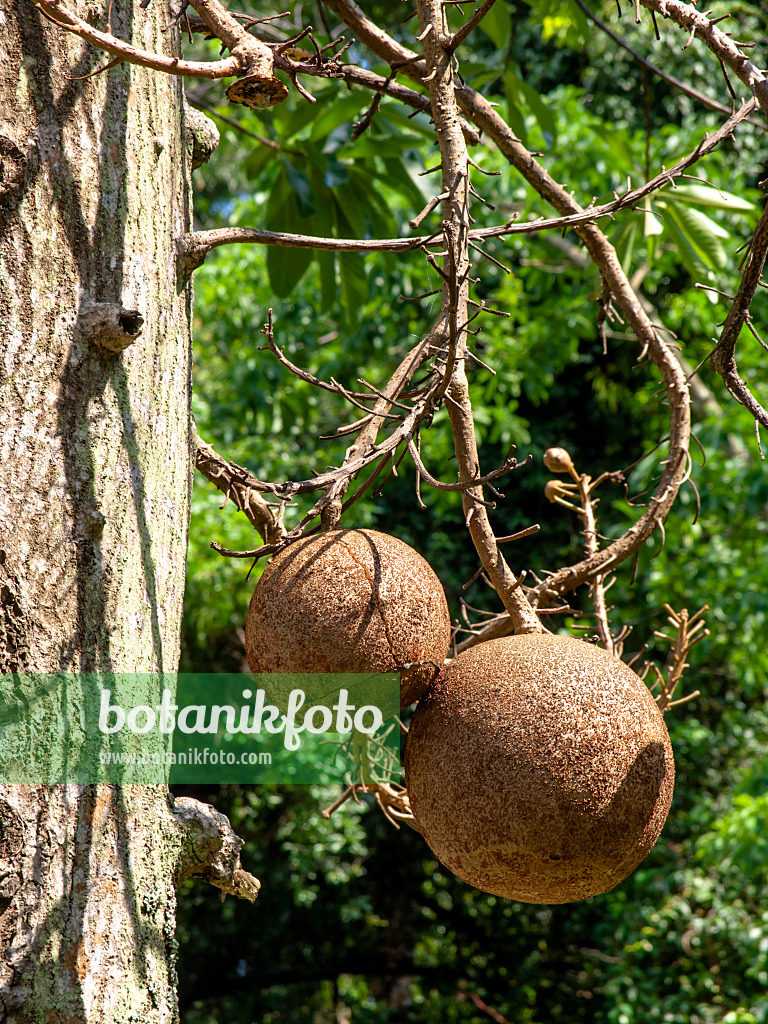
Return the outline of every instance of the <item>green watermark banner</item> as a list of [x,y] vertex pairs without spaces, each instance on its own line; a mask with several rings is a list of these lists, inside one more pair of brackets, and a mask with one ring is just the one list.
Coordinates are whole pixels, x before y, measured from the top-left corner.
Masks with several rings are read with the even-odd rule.
[[305,784],[400,782],[399,678],[397,674],[129,674],[63,673],[47,675],[20,674],[0,676],[0,783],[59,784],[73,783],[164,784],[184,783]]

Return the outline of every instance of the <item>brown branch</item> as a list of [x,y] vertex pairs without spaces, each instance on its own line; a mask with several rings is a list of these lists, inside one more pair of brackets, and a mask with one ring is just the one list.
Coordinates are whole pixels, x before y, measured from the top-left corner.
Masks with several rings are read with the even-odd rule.
[[222,245],[244,243],[315,249],[320,251],[341,252],[405,252],[433,242],[435,235],[412,239],[406,238],[371,240],[344,239],[301,235],[241,227],[228,227],[190,233],[179,236],[176,241],[177,255],[177,266],[180,276],[184,279],[202,264],[211,250]]
[[[436,247],[442,245],[442,239],[436,233],[410,238],[404,237],[388,239],[350,239],[303,235],[234,226],[188,233],[178,237],[176,243],[180,273],[200,266],[210,251],[220,246],[230,244],[255,244],[314,249],[322,251],[368,253],[384,251],[391,252],[407,252],[427,245]],[[511,221],[496,227],[475,230],[469,234],[472,239],[498,238],[517,231],[528,233],[549,228],[568,226],[567,222],[558,219],[526,225],[512,225]]]
[[746,264],[738,291],[724,323],[720,339],[710,359],[710,369],[720,375],[733,397],[748,409],[758,423],[768,429],[768,413],[752,395],[747,386],[738,373],[735,355],[735,349],[742,327],[749,322],[749,308],[760,281],[768,250],[768,204],[766,204],[751,241]]
[[225,494],[225,503],[221,506],[222,510],[227,500],[231,500],[237,509],[243,512],[254,527],[268,543],[275,543],[285,534],[285,530],[280,527],[270,507],[255,488],[260,482],[246,470],[236,464],[228,462],[215,452],[212,446],[204,442],[198,436],[196,440],[195,461],[195,468]]
[[[364,393],[350,392],[332,378],[327,383],[293,363],[277,345],[274,339],[273,318],[273,312],[271,307],[268,311],[268,321],[262,331],[266,338],[270,349],[277,358],[279,362],[299,379],[308,384],[341,396],[348,400],[358,408],[367,413],[370,412],[366,406],[360,404],[361,400],[372,401],[374,396]],[[383,414],[388,418],[400,418],[387,414]]]
[[[351,65],[339,65],[335,77],[341,78],[349,85],[357,85],[372,91],[389,96],[420,112],[432,115],[430,97],[368,70]],[[477,145],[480,141],[480,134],[461,117],[460,126],[468,144]],[[324,76],[316,69],[309,65],[301,65],[301,72],[310,76]]]
[[251,107],[268,107],[283,101],[289,92],[284,84],[274,76],[274,56],[269,46],[252,35],[216,0],[190,0],[210,30],[231,51],[228,58],[213,62],[192,62],[139,49],[107,32],[98,31],[64,7],[56,0],[32,0],[47,19],[121,60],[165,73],[185,77],[216,79],[238,76],[238,81],[232,84],[226,92],[230,101],[242,103]]
[[495,0],[484,0],[480,7],[475,11],[468,22],[448,39],[445,44],[451,51],[455,51],[458,47],[470,34],[479,24],[494,4]]
[[[732,114],[732,107],[728,107],[709,97],[651,63],[631,47],[592,12],[582,0],[574,0],[591,21],[617,44],[628,52],[640,66],[655,74],[687,95],[712,109],[728,115]],[[748,118],[746,122],[764,131],[768,130],[768,126]]]
[[[241,73],[242,57],[232,54],[228,58],[214,62],[198,62],[169,57],[139,49],[111,34],[98,31],[64,7],[56,0],[32,0],[46,18],[75,35],[126,62],[170,74],[189,77],[215,79],[235,76]],[[265,46],[270,65],[272,58],[271,51]]]
[[[690,429],[690,413],[688,387],[680,365],[653,326],[623,270],[613,247],[595,223],[581,223],[574,228],[600,271],[618,309],[637,337],[642,352],[647,350],[662,375],[670,405],[671,423],[669,452],[661,479],[645,513],[624,535],[596,554],[570,567],[565,567],[535,588],[532,593],[536,601],[571,590],[604,573],[606,568],[632,556],[665,518],[685,477]],[[488,101],[467,86],[454,88],[456,100],[463,113],[493,141],[505,157],[537,191],[562,216],[594,215],[592,211],[584,211],[567,191],[552,178],[514,134]],[[385,61],[406,60],[415,55],[391,38],[370,20],[352,0],[323,0],[352,29],[356,36]],[[403,72],[412,77],[425,76],[427,67],[422,62],[407,66]]]
[[461,492],[477,487],[481,487],[485,484],[525,464],[531,459],[530,455],[523,464],[518,464],[517,460],[508,456],[504,459],[503,464],[495,470],[481,476],[475,476],[468,480],[451,483],[438,480],[427,470],[420,456],[412,439],[408,439],[408,449],[420,475],[429,484],[436,489],[455,492]]
[[[518,632],[538,632],[544,629],[500,551],[489,520],[481,486],[477,484],[480,466],[464,358],[467,337],[469,276],[471,267],[469,256],[469,179],[466,143],[460,130],[452,63],[451,41],[441,0],[417,0],[416,6],[420,23],[425,59],[423,73],[420,62],[408,65],[406,74],[420,74],[429,85],[435,130],[440,150],[442,174],[444,256],[441,274],[443,281],[441,318],[448,329],[449,342],[443,385],[452,427],[466,522],[481,562]],[[398,55],[392,50],[386,59],[410,59],[411,54]],[[411,456],[420,462],[411,441]]]
[[681,0],[639,0],[645,8],[673,21],[681,27],[690,31],[692,37],[700,39],[715,55],[719,60],[731,70],[756,98],[763,112],[768,120],[768,78],[740,51],[739,44],[715,26],[718,19],[710,20],[707,15]]

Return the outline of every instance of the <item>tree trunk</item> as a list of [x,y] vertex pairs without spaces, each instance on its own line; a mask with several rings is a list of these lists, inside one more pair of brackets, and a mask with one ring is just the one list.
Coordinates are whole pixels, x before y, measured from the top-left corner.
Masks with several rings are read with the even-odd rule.
[[[191,196],[181,80],[124,64],[93,78],[78,79],[106,63],[104,55],[45,20],[29,0],[9,0],[0,16],[0,626],[0,672],[174,672],[178,661],[191,476],[190,357],[191,289],[176,285],[174,238],[190,228]],[[175,1019],[173,881],[183,837],[162,787],[46,787],[32,785],[0,788],[0,1021],[169,1021]],[[166,0],[156,0],[147,11],[120,0],[111,5],[111,31],[148,49],[177,56],[177,32],[161,30],[172,18]],[[103,29],[106,10],[74,1],[68,6]]]

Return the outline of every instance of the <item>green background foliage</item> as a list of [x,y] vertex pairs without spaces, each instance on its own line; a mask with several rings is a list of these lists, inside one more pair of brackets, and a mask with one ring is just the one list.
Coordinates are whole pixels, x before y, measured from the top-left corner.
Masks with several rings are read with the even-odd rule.
[[[487,1022],[494,1014],[516,1024],[562,1022],[747,1024],[768,1019],[768,848],[768,649],[768,487],[750,416],[733,402],[705,364],[728,302],[697,283],[733,292],[739,257],[759,214],[757,182],[766,176],[766,133],[744,126],[691,173],[703,177],[657,194],[644,208],[602,223],[657,320],[670,328],[691,371],[703,361],[694,398],[694,432],[702,448],[665,528],[641,551],[636,570],[624,564],[610,593],[614,626],[632,625],[625,657],[643,649],[663,664],[664,603],[693,611],[708,603],[709,637],[693,650],[684,686],[702,695],[666,715],[678,764],[675,800],[661,840],[634,875],[610,893],[567,907],[538,907],[497,899],[460,883],[438,863],[415,832],[394,829],[373,806],[348,802],[327,821],[321,813],[338,788],[185,789],[225,810],[246,842],[243,861],[264,883],[257,905],[220,904],[214,892],[191,882],[180,896],[182,1009],[185,1022]],[[595,323],[601,282],[572,235],[542,234],[488,243],[511,274],[483,261],[477,293],[510,318],[485,317],[473,351],[486,365],[471,369],[472,400],[485,470],[499,463],[510,443],[533,461],[510,476],[491,521],[500,535],[537,522],[540,533],[506,550],[513,567],[542,572],[578,558],[581,541],[576,516],[545,501],[542,453],[553,444],[567,447],[581,472],[627,470],[627,487],[602,487],[599,529],[615,537],[640,513],[633,502],[657,476],[668,422],[655,378],[623,323],[609,322],[605,348]],[[276,341],[293,361],[324,379],[383,385],[439,307],[439,296],[403,302],[439,284],[420,255],[319,255],[306,250],[230,246],[217,250],[196,273],[194,408],[199,434],[226,457],[268,480],[300,479],[341,461],[348,439],[333,433],[358,415],[338,398],[298,381],[262,346],[267,309],[274,309]],[[550,171],[585,204],[645,180],[689,151],[723,119],[650,74],[590,24],[574,0],[500,0],[460,52],[462,76],[491,99]],[[197,176],[196,210],[200,228],[236,224],[339,237],[395,237],[412,233],[407,221],[427,202],[434,179],[418,173],[436,162],[430,124],[385,98],[369,130],[355,140],[351,131],[372,97],[332,82],[308,81],[316,106],[291,95],[284,105],[257,114],[218,107],[270,147],[221,123],[222,145]],[[244,616],[258,568],[246,582],[247,563],[219,558],[208,544],[247,549],[259,542],[247,522],[198,475],[194,491],[182,669],[200,671],[244,671]],[[461,601],[498,611],[498,599],[481,581],[461,590],[478,567],[456,495],[423,488],[426,511],[415,502],[413,468],[406,459],[378,496],[369,494],[344,517],[347,526],[377,526],[417,547],[441,576],[455,620]],[[647,13],[638,27],[628,6],[618,22],[613,4],[592,4],[595,12],[648,59],[722,102],[730,103],[713,56],[665,23],[657,43]],[[497,175],[476,185],[495,209],[473,208],[479,227],[518,214],[521,220],[551,212],[491,147],[479,146],[472,157]],[[433,474],[450,480],[452,446],[444,413],[423,433],[422,454]],[[714,14],[732,12],[739,38],[766,44],[766,21],[754,3],[714,3]],[[365,9],[410,46],[402,5],[380,0]],[[745,330],[738,355],[742,376],[756,383],[765,353]],[[768,295],[763,289],[752,306],[756,324],[768,324]],[[346,57],[387,74],[356,44]],[[578,628],[591,620],[561,617],[552,628]],[[222,103],[219,85],[205,93],[206,104]],[[589,610],[578,593],[572,607]],[[307,504],[288,513],[295,523]]]

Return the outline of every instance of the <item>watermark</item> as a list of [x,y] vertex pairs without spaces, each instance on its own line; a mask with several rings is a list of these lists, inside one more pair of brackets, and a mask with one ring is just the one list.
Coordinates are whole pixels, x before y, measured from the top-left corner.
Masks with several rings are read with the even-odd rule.
[[275,674],[269,675],[215,674],[138,675],[65,673],[50,676],[22,675],[0,677],[0,783],[257,783],[324,784],[347,781],[400,781],[399,679],[396,674]]
[[[297,725],[297,715],[306,701],[304,690],[295,689],[290,692],[286,714],[281,714],[278,707],[266,703],[265,690],[257,690],[254,705],[242,704],[238,710],[231,705],[190,704],[182,707],[171,702],[174,697],[170,689],[164,689],[161,703],[154,708],[141,704],[126,711],[120,704],[112,704],[111,690],[102,689],[98,727],[101,733],[112,734],[126,729],[135,735],[143,735],[157,729],[161,735],[172,733],[177,729],[184,734],[216,734],[222,729],[221,718],[225,719],[224,730],[227,734],[260,734],[262,729],[273,734],[284,733],[285,749],[297,750],[301,743],[300,733],[304,731],[315,735],[333,730],[338,734],[347,735],[353,731],[372,736],[383,724],[382,711],[375,705],[365,705],[359,708],[348,702],[348,690],[340,689],[338,702],[330,708],[324,704],[311,705],[303,715],[303,724]],[[241,698],[248,702],[253,696],[253,691],[245,689]]]

